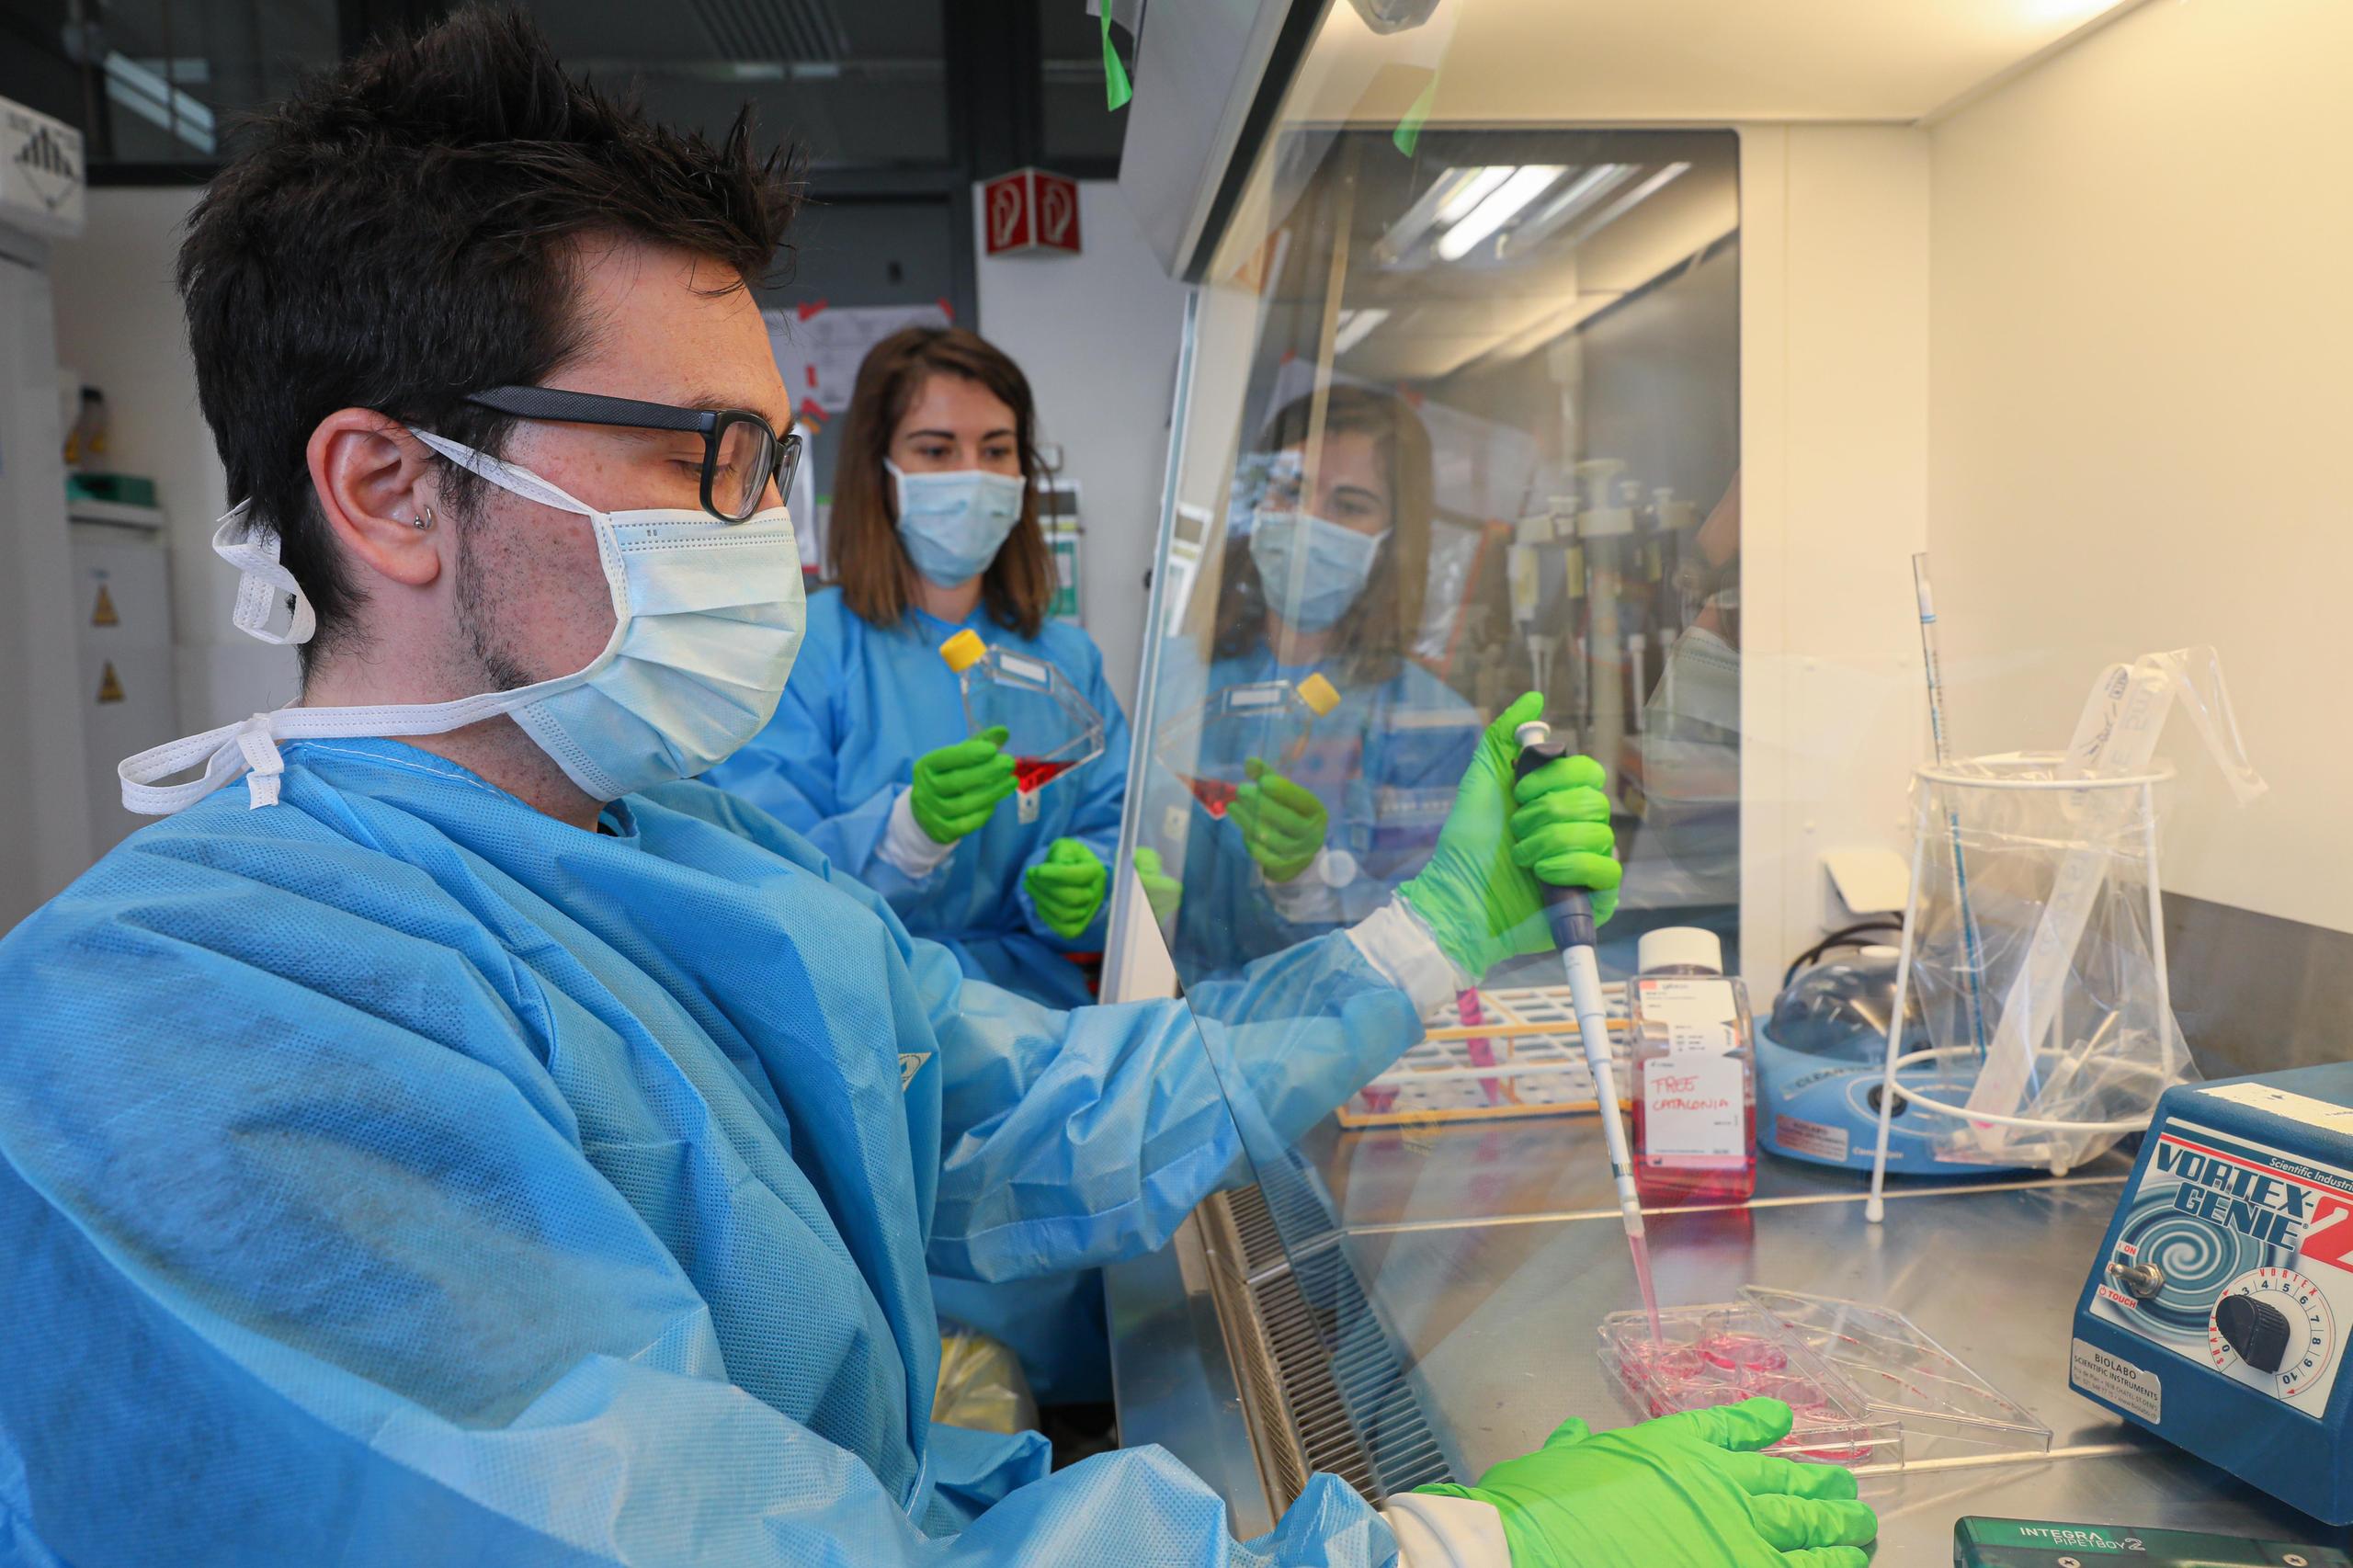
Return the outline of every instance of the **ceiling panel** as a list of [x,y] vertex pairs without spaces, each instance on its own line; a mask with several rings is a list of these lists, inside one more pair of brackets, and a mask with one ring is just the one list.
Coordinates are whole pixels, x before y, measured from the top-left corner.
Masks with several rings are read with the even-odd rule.
[[1566,120],[1618,124],[1796,120],[1917,120],[2143,0],[1446,0],[1421,28],[1376,37],[1347,0],[1335,0],[1285,114],[1297,122],[1397,122],[1439,69],[1431,121],[1461,124]]

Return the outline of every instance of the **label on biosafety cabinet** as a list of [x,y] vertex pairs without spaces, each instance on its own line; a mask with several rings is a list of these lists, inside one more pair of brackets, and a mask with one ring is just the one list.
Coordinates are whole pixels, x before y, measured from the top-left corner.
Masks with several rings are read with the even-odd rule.
[[2072,1341],[2071,1382],[2149,1422],[2157,1423],[2162,1417],[2162,1382],[2158,1375],[2076,1338]]
[[[2353,1173],[2190,1121],[2167,1121],[2146,1166],[2120,1206],[2121,1222],[2093,1304],[2094,1313],[2174,1356],[2210,1369],[2317,1418],[2323,1415],[2343,1362],[2344,1338],[2353,1310]],[[2118,1273],[2154,1268],[2154,1290],[2143,1296]],[[2079,1344],[2076,1381],[2094,1387],[2083,1375]]]

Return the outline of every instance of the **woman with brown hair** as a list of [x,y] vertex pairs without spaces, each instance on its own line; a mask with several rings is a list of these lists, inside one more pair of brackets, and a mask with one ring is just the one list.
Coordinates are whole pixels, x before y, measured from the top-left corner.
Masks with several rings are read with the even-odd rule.
[[[805,636],[775,717],[756,740],[705,778],[772,812],[887,899],[910,933],[947,946],[967,974],[1063,1009],[1090,1002],[1086,975],[1074,958],[1101,950],[1103,906],[1126,785],[1130,733],[1094,642],[1075,624],[1047,619],[1054,571],[1038,517],[1037,415],[1028,380],[1011,358],[971,331],[914,326],[878,343],[862,363],[845,423],[829,527],[829,567],[839,586],[809,596]],[[968,736],[958,678],[938,650],[961,630],[1055,665],[1104,720],[1104,751],[1089,764],[1035,790],[1033,821],[1015,808],[1015,759],[1003,752],[1004,730]],[[1110,1398],[1099,1273],[1088,1270],[989,1285],[935,1276],[934,1297],[941,1315],[1011,1345],[1041,1402],[1095,1403]]]
[[[706,778],[773,812],[888,899],[911,933],[949,946],[967,973],[1061,1008],[1089,1001],[1085,973],[1072,958],[1101,949],[1101,912],[1125,789],[1127,722],[1104,676],[1099,649],[1077,625],[1047,619],[1054,571],[1037,516],[1036,411],[1027,378],[1006,355],[969,330],[912,326],[877,344],[861,365],[844,427],[829,528],[829,564],[839,587],[810,596],[806,637],[776,717],[756,739]],[[1079,770],[1040,787],[1017,812],[1015,766],[999,730],[969,736],[957,676],[938,650],[961,630],[1054,665],[1104,720],[1104,752]]]
[[1194,811],[1184,821],[1181,880],[1164,875],[1162,848],[1140,848],[1139,867],[1185,979],[1229,968],[1369,913],[1426,859],[1481,732],[1478,713],[1411,657],[1427,584],[1434,493],[1430,437],[1404,400],[1379,388],[1345,382],[1278,409],[1241,465],[1215,597],[1196,601],[1193,626],[1162,653],[1163,712],[1245,683],[1298,683],[1319,673],[1340,693],[1337,707],[1315,720],[1304,742],[1257,759],[1221,819]]

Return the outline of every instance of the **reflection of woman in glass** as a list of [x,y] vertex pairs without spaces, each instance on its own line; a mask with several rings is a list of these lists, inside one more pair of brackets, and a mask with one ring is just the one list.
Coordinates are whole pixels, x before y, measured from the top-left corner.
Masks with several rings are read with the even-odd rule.
[[1329,389],[1313,452],[1314,399],[1303,396],[1278,411],[1242,469],[1217,593],[1162,654],[1160,712],[1176,716],[1227,687],[1261,682],[1294,685],[1318,673],[1339,692],[1339,704],[1301,734],[1295,722],[1269,722],[1255,733],[1203,738],[1204,746],[1248,749],[1250,775],[1220,819],[1189,803],[1144,824],[1146,842],[1183,843],[1182,876],[1166,877],[1151,849],[1141,858],[1181,973],[1188,978],[1235,964],[1369,914],[1426,859],[1481,732],[1476,711],[1407,655],[1422,614],[1434,494],[1429,438],[1415,414],[1393,394],[1346,384]]
[[1676,589],[1695,608],[1667,654],[1664,675],[1647,699],[1642,746],[1643,785],[1648,804],[1643,831],[1630,848],[1629,862],[1642,864],[1645,902],[1654,906],[1737,905],[1739,894],[1740,713],[1740,629],[1739,604],[1740,484],[1738,474],[1695,535],[1676,574]]

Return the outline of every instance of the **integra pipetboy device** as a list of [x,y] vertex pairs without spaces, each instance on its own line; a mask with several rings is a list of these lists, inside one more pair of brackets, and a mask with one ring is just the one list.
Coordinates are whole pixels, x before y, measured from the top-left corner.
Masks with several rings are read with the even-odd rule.
[[2353,1378],[2344,1375],[2347,1336],[2353,1332],[2353,1063],[2338,1063],[2169,1090],[2162,1100],[2076,1307],[2070,1381],[2076,1391],[2296,1508],[2336,1525],[2353,1521]]

